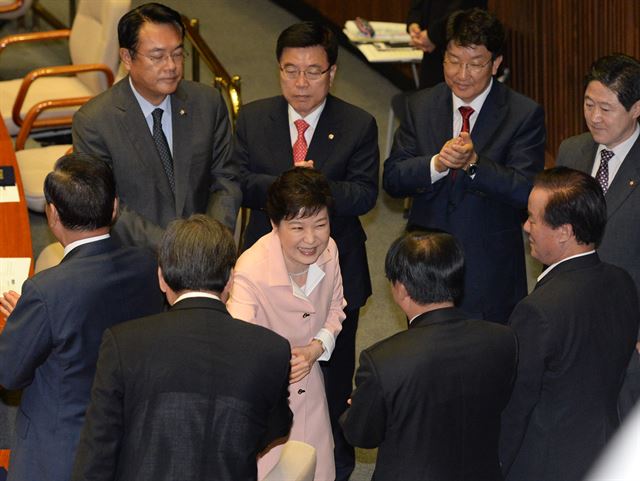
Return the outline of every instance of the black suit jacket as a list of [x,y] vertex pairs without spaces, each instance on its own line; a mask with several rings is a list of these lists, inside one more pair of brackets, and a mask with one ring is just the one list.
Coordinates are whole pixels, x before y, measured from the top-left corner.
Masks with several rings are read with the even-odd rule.
[[476,481],[502,479],[498,459],[498,441],[501,412],[508,400],[516,367],[517,349],[515,336],[508,327],[479,320],[469,320],[464,313],[454,308],[445,308],[422,314],[410,324],[409,329],[362,351],[351,406],[342,417],[342,426],[345,437],[352,445],[367,448],[379,447],[373,480],[380,481],[410,480],[441,481],[461,480]]
[[114,172],[121,210],[119,218],[113,230],[114,236],[123,243],[155,248],[159,243],[164,229],[170,221],[196,213],[205,213],[234,229],[241,196],[237,176],[237,169],[230,163],[229,156],[231,139],[229,118],[225,102],[216,89],[198,83],[182,80],[171,98],[175,187],[175,197],[172,192],[149,128],[130,86],[129,77],[125,78],[83,106],[75,115],[73,121],[73,143],[76,151],[95,155],[110,164]]
[[616,402],[625,370],[633,349],[640,317],[635,286],[629,275],[620,268],[601,262],[596,253],[566,261],[553,268],[538,284],[533,292],[518,304],[509,321],[519,339],[520,355],[517,377],[512,397],[503,415],[501,442],[501,459],[507,479],[515,481],[579,481],[618,425]]
[[461,170],[453,183],[451,174],[432,184],[430,172],[430,160],[452,136],[452,93],[444,83],[426,91],[420,91],[409,99],[406,121],[397,131],[391,154],[384,164],[383,188],[394,197],[413,196],[413,203],[409,217],[409,225],[449,232],[461,242],[465,253],[465,291],[461,307],[472,316],[505,323],[514,306],[526,293],[526,276],[521,225],[535,174],[543,169],[545,135],[543,111],[536,103],[494,80],[493,85],[470,135],[479,158],[477,173],[473,179]]
[[[331,234],[337,244],[340,256],[340,265],[344,281],[344,290],[349,309],[356,309],[364,305],[371,292],[371,285],[365,247],[366,236],[358,217],[365,214],[375,206],[378,191],[379,157],[376,121],[370,114],[333,96],[329,95],[308,149],[307,159],[314,160],[314,166],[328,178],[334,201],[334,210],[331,220]],[[279,96],[257,101],[244,106],[238,119],[232,157],[233,163],[239,165],[243,196],[243,206],[252,209],[245,236],[244,247],[248,248],[263,235],[271,231],[271,226],[265,211],[267,192],[269,187],[282,172],[293,168],[293,157],[288,119],[288,105],[284,97]]]
[[487,9],[487,0],[412,0],[407,17],[407,26],[413,23],[419,24],[422,30],[427,29],[430,40],[435,44],[436,48],[433,52],[424,54],[420,71],[420,88],[431,87],[444,80],[443,67],[443,55],[446,48],[446,31],[447,21],[450,15],[458,10],[463,10],[475,7]]
[[118,248],[113,240],[107,239],[78,246],[66,255],[60,264],[37,274],[24,283],[21,296],[0,337],[0,385],[10,389],[24,388],[20,406],[17,414],[15,444],[12,448],[9,479],[24,481],[68,481],[77,444],[89,399],[101,338],[104,330],[114,324],[162,311],[163,303],[157,280],[157,266],[154,256],[140,249]]
[[72,480],[187,481],[218,480],[255,480],[257,476],[256,456],[267,444],[289,432],[292,416],[288,406],[288,386],[290,347],[285,339],[270,330],[231,318],[222,302],[207,298],[187,298],[173,305],[168,312],[130,322],[106,331],[102,343],[90,404],[78,449]]

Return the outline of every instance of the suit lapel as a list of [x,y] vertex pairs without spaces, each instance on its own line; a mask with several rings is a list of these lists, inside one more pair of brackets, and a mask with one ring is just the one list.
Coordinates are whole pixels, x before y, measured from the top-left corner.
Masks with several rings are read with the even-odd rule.
[[190,114],[189,102],[188,95],[184,88],[182,88],[180,83],[175,93],[171,95],[172,124],[173,138],[173,160],[174,164],[175,192],[176,215],[180,216],[183,211],[187,192],[189,188],[188,184],[191,166],[190,157],[190,145],[188,141],[190,134],[194,129],[193,120],[194,116]]
[[267,140],[273,164],[272,172],[279,173],[293,168],[293,153],[289,128],[288,115],[288,105],[284,97],[281,96],[276,98],[276,106],[269,114],[269,123],[264,125],[265,133],[265,137]]
[[580,170],[590,175],[592,171],[596,153],[597,152],[598,144],[593,141],[590,135],[588,142],[583,143],[579,152],[575,159],[575,163],[574,165],[577,170]]
[[325,106],[320,117],[307,153],[307,159],[314,161],[314,168],[320,170],[333,151],[335,143],[340,141],[342,134],[342,120],[336,115],[334,99],[328,94]]
[[640,138],[638,138],[622,163],[605,196],[607,203],[607,210],[609,218],[617,211],[631,193],[637,188],[640,181]]
[[[118,88],[115,100],[115,106],[120,112],[119,120],[127,134],[135,150],[131,157],[132,162],[137,161],[144,165],[144,171],[148,173],[155,188],[162,193],[169,205],[174,205],[174,198],[172,193],[152,136],[141,109],[130,87],[128,76],[117,84]],[[139,179],[143,183],[149,183],[149,179]]]
[[483,152],[488,144],[490,146],[492,138],[498,132],[508,113],[508,105],[506,99],[506,91],[503,85],[494,79],[491,90],[484,103],[472,130],[471,135],[474,145],[475,151],[479,153]]

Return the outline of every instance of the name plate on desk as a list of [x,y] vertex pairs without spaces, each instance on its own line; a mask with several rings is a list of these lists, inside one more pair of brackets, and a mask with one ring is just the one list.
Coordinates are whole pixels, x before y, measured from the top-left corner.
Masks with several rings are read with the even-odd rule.
[[12,166],[0,166],[0,186],[14,186],[16,182],[15,181],[15,175],[14,170]]

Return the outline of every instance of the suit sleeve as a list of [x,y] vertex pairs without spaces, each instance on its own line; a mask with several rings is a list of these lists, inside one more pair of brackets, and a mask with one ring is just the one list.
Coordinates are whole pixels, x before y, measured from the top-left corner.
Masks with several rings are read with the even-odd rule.
[[387,413],[383,392],[374,362],[367,350],[361,352],[359,364],[355,379],[356,387],[351,397],[352,403],[342,416],[340,420],[346,440],[353,446],[370,449],[379,446],[385,438],[385,432],[387,421]]
[[378,132],[376,120],[370,117],[366,124],[361,130],[351,152],[348,156],[346,174],[339,180],[329,180],[330,187],[334,201],[334,214],[340,216],[358,216],[366,214],[375,206],[378,194],[379,165]]
[[22,294],[15,308],[8,318],[5,327],[0,336],[0,386],[9,389],[20,389],[30,384],[34,377],[36,369],[44,362],[51,353],[54,347],[48,308],[44,299],[37,287],[30,279],[23,284]]
[[[133,245],[150,248],[155,250],[159,244],[164,231],[161,227],[135,212],[119,199],[119,211],[117,221],[113,228],[113,234],[123,245]],[[93,127],[98,120],[88,115],[82,108],[73,116],[72,133],[74,151],[89,154],[97,157],[104,161],[113,168],[112,156],[100,133]]]
[[124,432],[124,419],[123,408],[124,388],[119,353],[116,341],[110,329],[104,332],[99,354],[96,373],[91,394],[91,399],[78,445],[71,481],[87,480],[96,481],[110,481],[115,479],[121,442]]
[[335,341],[342,329],[342,323],[346,316],[344,309],[348,303],[344,300],[342,279],[337,252],[337,248],[334,244],[333,248],[336,254],[331,264],[333,268],[332,272],[326,272],[325,277],[326,281],[331,281],[333,285],[331,304],[324,324],[320,331],[314,337],[320,339],[323,343],[325,350],[322,355],[318,358],[318,361],[326,361],[330,359],[335,347]]
[[404,197],[419,194],[436,194],[435,186],[443,183],[443,179],[432,184],[431,179],[430,164],[432,156],[438,153],[437,151],[421,154],[418,143],[413,109],[410,109],[408,101],[404,103],[405,114],[401,116],[405,119],[397,130],[389,158],[385,160],[383,171],[383,187],[386,192],[393,197]]
[[279,438],[286,436],[290,431],[293,415],[289,407],[289,386],[290,364],[290,346],[286,342],[286,351],[283,352],[280,358],[287,361],[282,363],[278,370],[281,380],[277,398],[267,420],[267,430],[263,441],[259,449],[261,451],[265,449],[270,443]]
[[235,227],[237,215],[241,202],[242,196],[239,184],[239,172],[238,167],[231,155],[231,133],[229,117],[226,105],[219,92],[215,91],[216,95],[214,103],[213,126],[211,176],[210,196],[207,208],[207,214],[227,226],[233,231]]
[[[473,179],[465,175],[466,188],[484,193],[492,198],[513,206],[517,208],[526,208],[529,194],[531,190],[534,176],[544,168],[544,150],[546,135],[544,124],[544,113],[540,106],[536,105],[527,114],[513,134],[509,142],[509,147],[504,155],[504,159],[493,159],[479,152],[478,170]],[[515,109],[518,105],[512,105],[510,109]]]
[[521,302],[515,309],[510,318],[509,322],[517,337],[519,358],[516,379],[510,401],[502,414],[500,445],[500,456],[503,472],[506,476],[518,453],[524,439],[530,418],[540,398],[545,367],[552,355],[552,347],[549,340],[554,338],[549,331],[551,327],[543,313],[537,308],[529,303]]
[[275,175],[257,172],[254,172],[251,167],[251,160],[249,150],[249,136],[250,128],[248,124],[247,116],[241,111],[236,124],[236,128],[234,139],[232,156],[234,164],[238,166],[242,187],[242,205],[247,208],[254,209],[265,209],[267,194],[268,189],[276,179]]

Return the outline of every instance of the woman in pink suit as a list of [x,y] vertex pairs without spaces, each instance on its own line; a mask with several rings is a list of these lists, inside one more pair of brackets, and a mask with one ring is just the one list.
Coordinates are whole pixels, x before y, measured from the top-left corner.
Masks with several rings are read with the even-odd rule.
[[[234,273],[234,282],[227,308],[234,317],[267,327],[288,339],[291,345],[290,407],[294,414],[290,438],[310,443],[317,451],[315,481],[333,481],[335,477],[333,442],[322,373],[317,361],[330,359],[344,316],[345,303],[336,244],[330,237],[329,210],[332,200],[328,182],[322,174],[311,169],[299,167],[282,174],[268,190],[267,210],[273,229],[239,257]],[[272,448],[258,460],[258,479],[263,479],[278,461],[281,449],[281,445]]]

